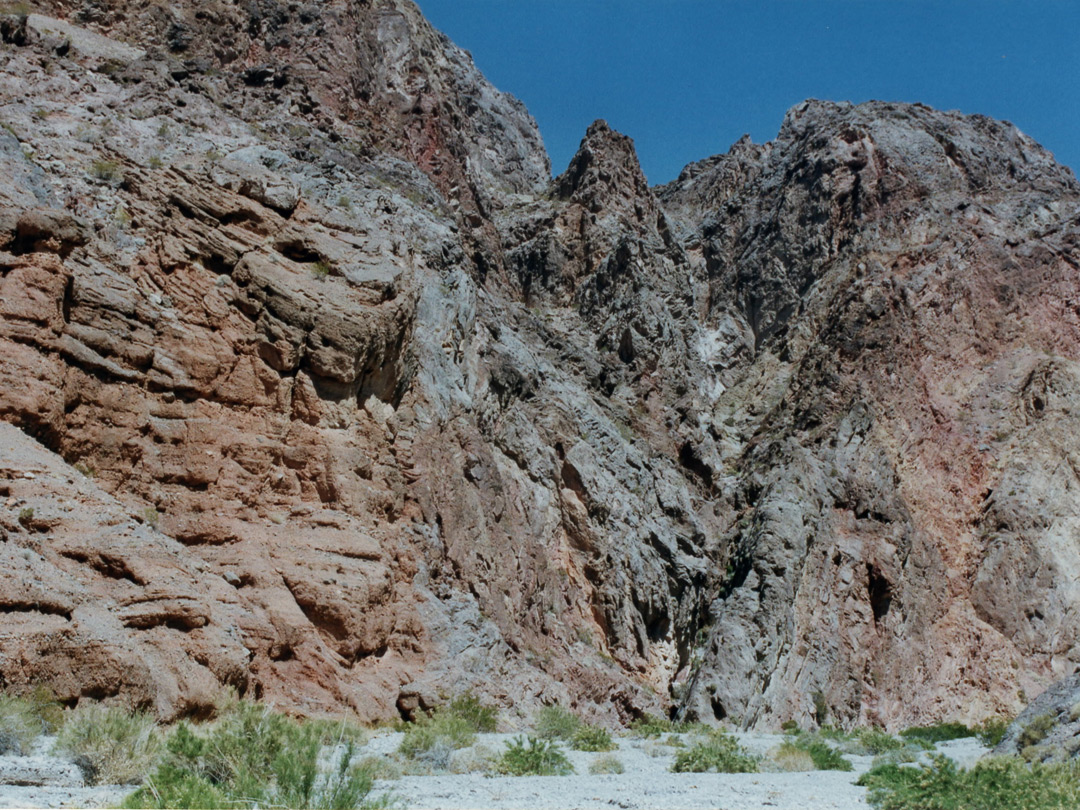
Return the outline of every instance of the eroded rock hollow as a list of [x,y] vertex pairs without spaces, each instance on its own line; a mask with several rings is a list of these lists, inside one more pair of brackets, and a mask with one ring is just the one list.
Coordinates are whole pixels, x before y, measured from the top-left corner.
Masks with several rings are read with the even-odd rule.
[[151,708],[164,719],[207,712],[224,686],[304,714],[351,711],[368,720],[410,714],[469,687],[506,706],[560,702],[597,717],[624,721],[647,711],[772,728],[785,721],[902,725],[1007,713],[1078,664],[1080,546],[1080,189],[1071,172],[1011,124],[906,104],[805,102],[789,112],[774,142],[744,140],[657,188],[646,183],[629,138],[596,121],[569,166],[553,180],[537,126],[520,103],[488,85],[465,53],[432,29],[408,0],[221,4],[45,0],[32,15],[0,14],[0,683],[13,690],[47,682],[62,700],[105,699]]

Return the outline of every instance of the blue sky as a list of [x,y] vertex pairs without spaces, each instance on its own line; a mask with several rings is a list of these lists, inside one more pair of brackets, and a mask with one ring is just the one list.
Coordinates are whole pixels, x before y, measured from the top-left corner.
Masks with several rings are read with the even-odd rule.
[[746,131],[758,143],[775,137],[785,110],[807,97],[857,101],[872,99],[912,101],[1010,120],[1076,170],[1080,167],[1080,3],[1073,0],[1010,2],[993,0],[537,0],[417,0],[432,23],[468,51],[494,85],[521,98],[538,121],[556,174],[565,169],[589,123],[600,117],[634,139],[643,168],[651,184],[672,180],[684,164],[725,150]]

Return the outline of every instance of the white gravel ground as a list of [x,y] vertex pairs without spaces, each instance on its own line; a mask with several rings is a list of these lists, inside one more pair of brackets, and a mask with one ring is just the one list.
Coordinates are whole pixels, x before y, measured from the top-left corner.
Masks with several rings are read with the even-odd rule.
[[[588,765],[601,754],[566,751],[577,775],[558,777],[513,777],[455,773],[377,781],[376,792],[390,792],[409,810],[516,810],[557,808],[591,810],[602,808],[647,808],[651,810],[722,808],[728,810],[771,808],[778,810],[855,810],[868,807],[865,789],[852,783],[871,766],[873,757],[848,756],[854,766],[853,772],[830,772],[731,774],[682,774],[669,772],[676,750],[655,740],[618,737],[619,750],[613,753],[624,764],[624,774],[588,776]],[[973,738],[940,745],[939,750],[967,767],[987,751]],[[763,755],[785,739],[781,734],[736,733],[742,745]],[[400,745],[401,734],[382,733],[370,742],[362,754],[390,754]],[[479,744],[498,754],[513,734],[482,735]]]
[[[589,764],[604,754],[565,751],[577,774],[569,776],[535,777],[486,776],[480,773],[448,773],[377,780],[375,794],[391,793],[402,810],[516,810],[642,808],[657,810],[720,808],[727,810],[856,810],[867,807],[865,789],[852,784],[871,765],[872,757],[848,756],[855,768],[853,772],[830,772],[731,774],[680,774],[669,772],[677,749],[658,740],[624,736],[616,738],[620,749],[611,753],[621,761],[626,772],[615,775],[588,775]],[[20,786],[0,783],[0,808],[116,806],[133,788],[124,786],[86,787],[55,783],[50,786]],[[967,768],[987,751],[974,737],[940,744],[937,749]],[[394,757],[403,735],[397,732],[376,732],[357,756]],[[780,734],[736,733],[738,740],[751,751],[764,755],[784,739]],[[514,734],[483,734],[473,750],[497,756]],[[55,780],[63,781],[70,764],[55,758]],[[44,768],[48,763],[23,761],[18,767]],[[5,777],[4,763],[0,761],[0,781]],[[22,772],[11,766],[9,777]]]

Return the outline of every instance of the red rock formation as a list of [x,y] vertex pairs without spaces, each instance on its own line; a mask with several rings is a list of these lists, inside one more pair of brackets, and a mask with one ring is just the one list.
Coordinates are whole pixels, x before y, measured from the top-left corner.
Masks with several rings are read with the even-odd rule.
[[8,501],[0,513],[0,683],[16,688],[47,680],[65,701],[103,697],[153,707],[163,718],[205,712],[225,684],[307,714],[349,709],[367,719],[407,714],[472,686],[509,706],[562,701],[611,720],[669,708],[763,726],[827,709],[833,721],[902,723],[1007,710],[1075,662],[1071,420],[1075,411],[1078,190],[1071,174],[1010,125],[913,106],[804,104],[790,112],[777,139],[693,164],[669,187],[648,188],[628,138],[594,123],[567,171],[549,184],[540,136],[519,102],[497,92],[408,2],[339,2],[293,7],[269,1],[236,6],[100,2],[44,4],[62,22],[0,14],[0,271],[0,467]]

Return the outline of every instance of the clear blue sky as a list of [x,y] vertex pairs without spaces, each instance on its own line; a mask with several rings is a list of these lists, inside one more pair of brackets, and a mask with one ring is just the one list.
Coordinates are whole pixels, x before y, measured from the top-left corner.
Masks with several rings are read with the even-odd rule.
[[634,139],[645,174],[654,185],[674,178],[684,164],[725,150],[746,131],[759,143],[774,138],[786,109],[807,97],[857,101],[872,99],[912,101],[1010,120],[1074,169],[1080,169],[1080,2],[1073,0],[1010,2],[995,0],[593,0],[417,0],[429,20],[472,54],[477,65],[496,86],[521,98],[538,121],[557,175],[566,167],[589,123],[600,117]]

